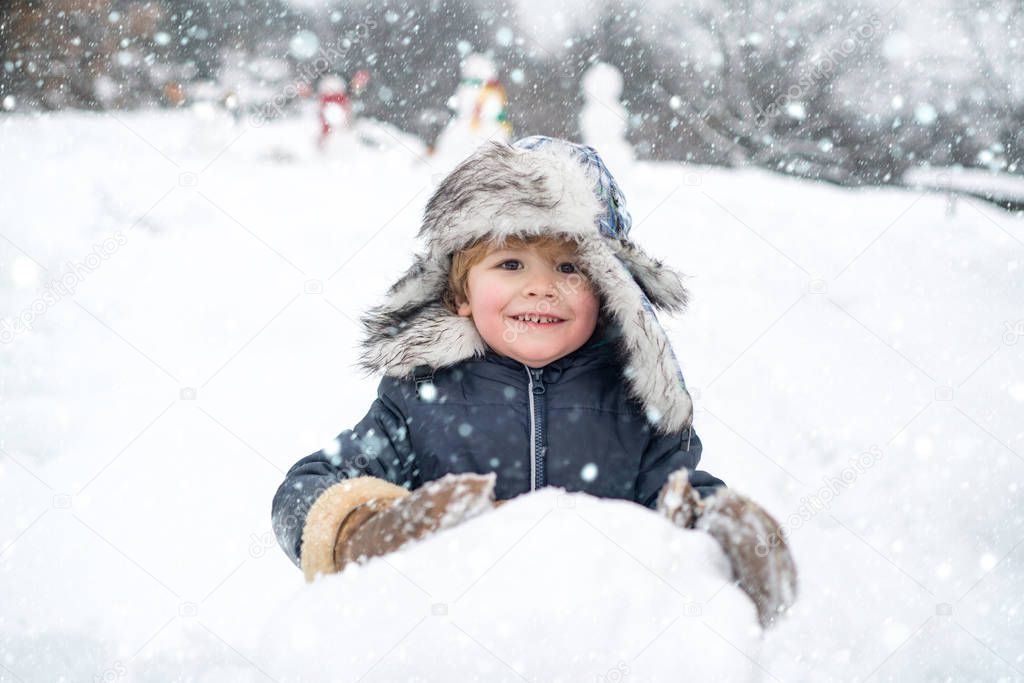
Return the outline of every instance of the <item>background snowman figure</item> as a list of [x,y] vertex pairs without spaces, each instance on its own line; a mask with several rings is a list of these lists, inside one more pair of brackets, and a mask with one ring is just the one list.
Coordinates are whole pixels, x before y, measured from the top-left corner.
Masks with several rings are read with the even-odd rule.
[[436,151],[445,157],[460,159],[470,154],[477,146],[489,139],[507,141],[511,139],[512,129],[508,119],[507,100],[505,89],[497,78],[497,68],[489,57],[474,52],[463,59],[461,66],[461,82],[448,104],[455,113],[437,139]]
[[346,129],[351,126],[352,118],[352,108],[345,81],[341,77],[334,75],[325,75],[318,84],[318,91],[319,117],[321,126],[318,147],[324,151],[329,136],[333,130],[341,128]]
[[582,79],[584,105],[581,111],[579,122],[583,142],[597,149],[611,167],[628,171],[636,158],[627,138],[629,112],[621,103],[621,98],[624,80],[620,71],[614,66],[598,61],[587,70]]

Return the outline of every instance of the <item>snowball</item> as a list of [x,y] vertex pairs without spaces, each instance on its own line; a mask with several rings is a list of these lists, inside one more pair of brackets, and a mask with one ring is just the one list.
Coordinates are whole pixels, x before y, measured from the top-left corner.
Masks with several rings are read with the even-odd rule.
[[915,108],[914,115],[915,120],[921,125],[926,126],[932,125],[937,120],[937,111],[931,104],[925,103],[921,103]]
[[323,109],[324,118],[332,125],[339,125],[343,123],[347,120],[347,114],[345,110],[341,105],[332,102],[327,104]]
[[498,44],[505,47],[511,46],[514,39],[513,31],[507,27],[501,27],[496,32],[495,39]]
[[421,399],[428,402],[436,401],[438,392],[436,386],[430,382],[425,382],[419,386],[419,395]]
[[294,35],[289,43],[289,52],[298,59],[309,59],[315,55],[319,47],[319,38],[312,32],[307,30],[303,30],[298,32]]
[[327,457],[336,456],[340,453],[341,447],[340,441],[336,438],[335,438],[324,447],[322,451]]
[[997,563],[997,558],[993,554],[989,553],[983,553],[979,559],[979,563],[981,567],[984,571],[988,571],[994,568]]
[[907,59],[911,56],[912,50],[912,44],[910,38],[905,32],[899,31],[894,31],[885,37],[882,47],[882,52],[885,57],[892,61],[898,61]]
[[24,256],[19,256],[15,258],[11,267],[11,279],[14,285],[20,289],[26,289],[35,287],[38,282],[38,278],[40,271],[39,267],[31,260]]
[[786,111],[787,115],[794,119],[803,120],[806,116],[806,109],[804,104],[800,102],[791,102],[786,107]]

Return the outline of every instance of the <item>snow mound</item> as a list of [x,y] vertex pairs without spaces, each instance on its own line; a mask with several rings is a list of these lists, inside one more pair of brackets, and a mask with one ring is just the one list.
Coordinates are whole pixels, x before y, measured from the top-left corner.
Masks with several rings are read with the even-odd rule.
[[680,529],[655,513],[633,503],[547,488],[519,497],[497,509],[382,558],[376,558],[300,588],[278,610],[262,637],[268,674],[278,680],[406,680],[410,672],[420,675],[416,680],[552,680],[581,681],[663,680],[673,672],[691,679],[741,680],[759,673],[744,654],[757,660],[761,639],[753,604],[730,580],[728,562],[714,540],[705,533]]

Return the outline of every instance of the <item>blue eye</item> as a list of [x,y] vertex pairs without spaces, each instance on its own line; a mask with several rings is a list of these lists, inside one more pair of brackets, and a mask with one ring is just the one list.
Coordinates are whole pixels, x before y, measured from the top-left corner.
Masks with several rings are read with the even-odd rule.
[[[523,267],[521,261],[517,259],[510,259],[497,264],[498,269],[511,270],[519,270]],[[558,265],[556,269],[557,270],[562,273],[569,274],[579,272],[575,264],[569,262],[565,262]]]

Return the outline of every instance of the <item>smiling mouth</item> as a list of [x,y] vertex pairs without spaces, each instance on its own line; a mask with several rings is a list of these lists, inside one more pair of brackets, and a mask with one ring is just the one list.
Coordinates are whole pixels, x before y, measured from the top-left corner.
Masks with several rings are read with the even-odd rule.
[[524,314],[517,316],[510,316],[510,318],[518,323],[525,324],[534,327],[551,327],[564,322],[566,320],[553,316]]

